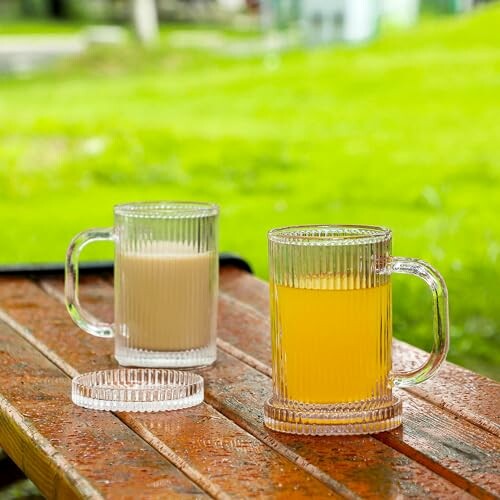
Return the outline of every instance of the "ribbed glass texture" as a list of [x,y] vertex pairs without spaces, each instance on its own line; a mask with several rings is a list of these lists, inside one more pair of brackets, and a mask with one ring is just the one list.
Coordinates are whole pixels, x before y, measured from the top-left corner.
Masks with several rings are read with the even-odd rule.
[[392,397],[391,370],[391,344],[392,340],[390,263],[391,249],[391,233],[388,229],[366,226],[306,226],[277,229],[269,233],[270,290],[273,363],[273,396],[265,408],[265,424],[279,431],[310,434],[354,434],[381,431],[400,424],[401,405]]
[[202,403],[204,395],[204,385],[202,377],[191,372],[159,369],[115,369],[88,373],[74,378],[72,382],[72,399],[74,403],[86,408],[97,410],[120,411],[150,412],[183,409]]
[[115,356],[121,365],[130,366],[167,367],[187,367],[209,365],[216,360],[216,316],[218,281],[217,227],[218,208],[213,205],[198,203],[161,202],[120,205],[115,208],[115,229],[116,243],[115,266]]

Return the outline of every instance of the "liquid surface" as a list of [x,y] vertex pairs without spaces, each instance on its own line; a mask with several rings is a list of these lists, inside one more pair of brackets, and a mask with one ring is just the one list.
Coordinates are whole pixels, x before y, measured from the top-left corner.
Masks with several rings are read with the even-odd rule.
[[216,256],[214,252],[195,253],[191,248],[173,244],[157,244],[139,252],[124,252],[116,256],[117,270],[115,296],[115,312],[118,329],[118,341],[130,348],[144,349],[158,351],[178,351],[203,347],[208,345],[215,334],[215,305],[217,289],[217,278],[214,272],[216,264]]
[[311,289],[276,286],[271,286],[273,359],[276,385],[280,397],[308,403],[343,403],[390,396],[388,375],[391,368],[391,347],[392,335],[391,312],[391,287],[389,283],[371,288],[345,290]]

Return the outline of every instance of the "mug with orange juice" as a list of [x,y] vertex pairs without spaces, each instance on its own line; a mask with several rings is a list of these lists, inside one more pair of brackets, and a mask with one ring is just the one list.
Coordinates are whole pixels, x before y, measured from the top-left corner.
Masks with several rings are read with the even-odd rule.
[[[422,382],[433,375],[445,359],[449,342],[448,308],[446,284],[439,273],[424,261],[391,256],[392,233],[389,229],[373,226],[326,225],[278,228],[269,232],[269,252],[272,348],[273,360],[273,395],[265,406],[265,425],[274,430],[291,433],[324,435],[373,433],[393,429],[402,423],[402,402],[392,393],[393,386],[405,387]],[[422,367],[409,372],[392,372],[392,301],[391,276],[394,272],[420,276],[430,287],[433,294],[434,322],[434,345],[430,357]]]

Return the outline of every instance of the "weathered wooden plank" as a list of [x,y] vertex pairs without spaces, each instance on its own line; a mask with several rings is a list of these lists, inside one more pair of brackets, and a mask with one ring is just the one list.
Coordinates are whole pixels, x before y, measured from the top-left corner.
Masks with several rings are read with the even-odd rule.
[[[244,430],[208,404],[203,404],[195,409],[169,414],[147,414],[136,416],[121,414],[129,426],[168,458],[173,454],[180,458],[172,460],[183,470],[190,467],[218,486],[227,498],[236,497],[246,498],[251,496],[266,497],[287,497],[296,494],[298,487],[305,497],[353,497],[350,491],[332,480],[322,482],[313,475],[294,464]],[[339,496],[334,490],[343,494]]]
[[[310,496],[337,496],[332,488],[340,490],[342,494],[350,495],[348,490],[333,481],[326,485],[242,429],[209,405],[203,404],[197,407],[177,412],[167,412],[151,414],[119,413],[120,419],[206,491],[218,497],[237,496],[287,496],[295,494],[297,485],[301,485],[301,493]],[[112,344],[101,339],[91,337],[74,326],[61,303],[45,293],[33,283],[25,280],[7,283],[0,281],[0,305],[17,322],[30,330],[30,334],[40,342],[40,348],[54,359],[64,357],[62,365],[70,367],[73,372],[80,372],[88,369],[90,357],[85,359],[77,352],[81,349],[94,352],[92,369],[106,368],[114,364],[111,360]],[[102,297],[89,307],[96,313],[102,308]],[[58,336],[59,330],[63,330],[67,335],[65,339]],[[6,291],[10,287],[16,287],[15,295]],[[84,415],[100,413],[82,410]],[[161,479],[157,484],[158,489],[162,487]],[[59,288],[52,293],[61,293]],[[24,308],[25,303],[31,306]],[[110,305],[108,296],[108,310]]]
[[225,267],[220,269],[220,282],[219,280],[220,291],[240,300],[241,301],[250,305],[258,311],[267,316],[269,315],[269,287],[267,282],[258,278],[253,275],[232,267]]
[[[420,385],[406,389],[410,393],[418,396],[467,420],[472,423],[485,429],[500,437],[500,384],[486,377],[479,375],[452,363],[446,362],[439,371],[437,375],[424,383]],[[428,355],[423,351],[398,340],[394,345],[395,366],[399,369],[408,369],[420,366]]]
[[496,498],[500,497],[500,440],[492,434],[482,430],[478,433],[478,427],[451,413],[441,410],[437,411],[435,406],[424,400],[420,400],[404,391],[400,391],[404,407],[404,424],[401,429],[379,434],[378,439],[423,464],[475,495],[481,497],[491,496]]
[[13,460],[24,473],[29,475],[40,491],[48,498],[102,498],[99,492],[84,478],[77,473],[68,462],[61,457],[57,457],[57,453],[47,440],[34,430],[32,424],[24,419],[22,415],[13,408],[4,397],[0,394],[0,441]]
[[[269,318],[260,314],[254,309],[225,293],[220,293],[218,306],[219,318],[224,318],[224,321],[219,321],[219,337],[224,341],[233,346],[242,352],[259,361],[266,368],[259,370],[271,376],[271,361],[272,355],[271,348],[270,327]],[[243,360],[258,369],[260,367],[250,360]],[[239,357],[238,352],[233,352],[235,356]]]
[[0,320],[0,443],[9,455],[47,498],[99,498],[103,496],[110,498],[120,498],[156,494],[160,481],[174,497],[186,495],[203,495],[203,491],[190,481],[177,469],[110,413],[89,412],[72,404],[70,398],[70,379],[26,341]]
[[[491,432],[500,437],[500,385],[492,380],[448,362],[443,365],[436,376],[423,384],[406,390],[436,405],[446,409]],[[239,300],[248,306],[248,322],[252,313],[263,315],[266,320],[269,315],[268,287],[267,283],[243,271],[233,268],[221,268],[220,289],[225,294],[224,301],[228,303],[226,308],[234,315],[239,314],[230,301]],[[269,334],[269,326],[243,335],[227,331],[223,338],[260,361],[269,365],[271,357]],[[397,368],[408,369],[420,365],[427,355],[421,350],[400,341],[394,341],[394,359]]]
[[[444,495],[463,497],[465,492],[455,488],[448,482],[402,454],[371,437],[321,438],[282,435],[273,433],[262,427],[262,408],[265,398],[270,393],[270,380],[231,357],[221,353],[219,357],[223,362],[219,362],[212,369],[202,371],[207,382],[206,393],[210,403],[227,416],[236,420],[240,425],[259,438],[327,483],[330,478],[347,485],[350,489],[363,496],[382,496],[403,495],[407,496]],[[81,291],[82,301],[95,294],[95,290],[86,290],[87,286],[103,288],[99,293],[103,300],[88,304],[93,313],[104,319],[109,319],[112,292],[109,286],[98,283],[83,284]],[[229,321],[236,325],[241,325],[241,315],[225,317],[225,309],[221,307],[220,328],[230,329]],[[62,284],[59,280],[44,283],[44,287],[60,297]],[[240,404],[239,397],[245,397],[245,404]],[[254,328],[251,321],[246,324],[248,329]]]

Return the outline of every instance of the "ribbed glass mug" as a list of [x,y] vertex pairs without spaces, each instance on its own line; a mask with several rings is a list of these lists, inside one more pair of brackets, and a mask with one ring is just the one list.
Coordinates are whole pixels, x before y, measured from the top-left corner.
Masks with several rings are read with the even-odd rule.
[[[95,336],[115,338],[115,357],[121,365],[148,367],[192,367],[212,364],[216,358],[216,325],[218,282],[218,263],[217,240],[218,207],[212,204],[188,202],[146,202],[117,205],[114,209],[115,223],[113,228],[93,229],[81,233],[73,239],[67,252],[65,290],[67,308],[72,318],[79,327]],[[108,239],[115,243],[114,283],[115,287],[115,324],[99,323],[81,308],[78,296],[78,264],[80,252],[89,242]]]
[[[400,426],[402,417],[402,403],[392,392],[393,386],[410,386],[424,381],[433,375],[446,357],[449,341],[447,289],[443,277],[428,264],[419,260],[391,256],[392,233],[388,228],[370,226],[327,225],[287,227],[271,230],[268,235],[269,245],[273,394],[264,407],[265,425],[274,430],[291,433],[320,435],[376,433]],[[422,278],[432,290],[434,314],[434,345],[429,358],[423,366],[410,372],[392,372],[392,306],[391,277],[393,273],[411,274]]]

